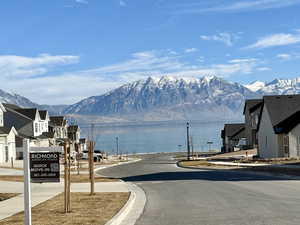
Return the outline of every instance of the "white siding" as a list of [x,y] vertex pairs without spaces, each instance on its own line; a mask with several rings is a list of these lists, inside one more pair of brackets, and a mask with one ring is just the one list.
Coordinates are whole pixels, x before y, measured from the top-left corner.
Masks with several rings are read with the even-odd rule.
[[260,125],[258,133],[259,155],[260,157],[265,158],[273,158],[278,157],[278,149],[279,151],[277,136],[275,133],[269,117],[269,113],[264,105],[260,124]]
[[[0,137],[0,163],[6,162],[6,160],[11,161],[11,159],[12,157],[14,161],[16,158],[16,150],[15,139],[15,135],[13,131],[12,131],[6,136]],[[8,153],[7,151],[8,149]]]
[[289,137],[289,147],[290,157],[299,157],[300,155],[300,142],[299,144],[300,138],[300,124],[298,124],[291,132],[290,130]]

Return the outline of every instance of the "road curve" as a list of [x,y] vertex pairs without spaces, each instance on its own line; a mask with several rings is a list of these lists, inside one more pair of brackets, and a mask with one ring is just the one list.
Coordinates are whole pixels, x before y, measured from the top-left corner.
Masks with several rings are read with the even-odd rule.
[[141,161],[135,163],[113,167],[99,171],[100,174],[107,176],[120,178],[126,181],[133,182],[141,187],[145,191],[147,198],[147,202],[143,213],[136,224],[139,225],[250,225],[296,225],[300,224],[300,181],[270,176],[250,174],[231,170],[195,170],[178,168],[175,162],[170,155],[162,155],[147,156]]

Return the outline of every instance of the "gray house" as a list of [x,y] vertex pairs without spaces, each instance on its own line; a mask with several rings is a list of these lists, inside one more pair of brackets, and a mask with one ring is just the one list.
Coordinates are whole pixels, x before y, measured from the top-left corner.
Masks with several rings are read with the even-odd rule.
[[258,151],[259,156],[263,158],[290,157],[300,157],[300,95],[282,95],[280,96],[265,96],[263,99],[263,104],[259,122],[258,127],[258,142],[259,146]]
[[234,151],[234,148],[238,143],[241,138],[245,138],[245,124],[243,123],[237,123],[233,124],[226,124],[224,125],[224,129],[222,130],[221,135],[223,142],[222,152],[227,153],[225,152],[230,152]]
[[260,115],[263,103],[263,99],[251,99],[245,101],[245,104],[243,113],[245,117],[245,134],[247,147],[250,149],[255,148],[257,148],[258,143],[257,134],[257,129]]

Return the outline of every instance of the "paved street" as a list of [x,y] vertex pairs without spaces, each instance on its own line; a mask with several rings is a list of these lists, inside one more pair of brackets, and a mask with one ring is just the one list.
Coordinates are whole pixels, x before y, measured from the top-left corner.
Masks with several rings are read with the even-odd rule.
[[144,212],[138,221],[136,225],[251,225],[295,225],[300,223],[300,180],[289,180],[285,178],[280,179],[277,177],[249,174],[235,171],[193,170],[189,169],[177,168],[175,163],[170,156],[164,155],[158,156],[147,156],[144,160],[130,164],[109,168],[98,172],[103,175],[122,178],[126,181],[133,182],[141,187],[145,192],[147,197],[147,201]]

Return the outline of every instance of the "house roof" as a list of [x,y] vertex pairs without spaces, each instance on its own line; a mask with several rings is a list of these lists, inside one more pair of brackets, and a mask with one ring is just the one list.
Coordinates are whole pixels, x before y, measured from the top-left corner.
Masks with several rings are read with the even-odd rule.
[[36,138],[46,139],[50,138],[54,138],[55,132],[44,132],[39,136]]
[[225,136],[232,137],[236,136],[238,134],[244,130],[245,128],[245,123],[236,123],[232,124],[225,124],[224,127]]
[[12,109],[8,108],[7,107],[7,111],[4,115],[4,123],[5,127],[15,127],[15,128],[20,136],[21,135],[28,137],[32,137],[33,135],[33,129],[32,122],[33,120],[26,116]]
[[258,107],[262,104],[263,100],[264,99],[249,99],[245,101],[244,109],[243,112],[244,115],[246,111],[246,108],[248,105],[248,109],[251,113],[252,112]]
[[5,127],[0,127],[0,134],[9,134],[11,130],[11,128]]
[[8,127],[0,127],[0,135],[4,135],[3,134],[6,136],[7,135],[12,131],[16,134],[14,135],[18,135],[18,133],[14,127],[12,126]]
[[65,120],[64,116],[51,116],[50,119],[50,121],[53,125],[58,126],[64,126],[66,124],[66,120]]
[[270,118],[273,127],[284,121],[299,111],[300,111],[300,95],[279,95],[275,96],[264,96],[264,104],[268,111]]
[[17,109],[21,109],[21,107],[17,105],[14,104],[4,103],[3,102],[3,106],[7,108],[13,109],[13,110]]
[[86,138],[83,138],[79,139],[79,142],[83,144],[86,143]]
[[79,126],[77,125],[70,125],[68,128],[68,132],[77,132],[79,128]]
[[18,109],[14,109],[15,111],[20,113],[28,117],[33,120],[35,120],[36,115],[37,111],[37,109],[35,108],[20,108]]
[[47,112],[46,110],[39,110],[40,117],[42,120],[46,120]]

